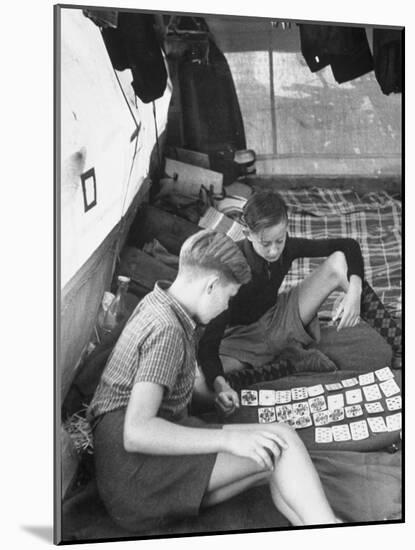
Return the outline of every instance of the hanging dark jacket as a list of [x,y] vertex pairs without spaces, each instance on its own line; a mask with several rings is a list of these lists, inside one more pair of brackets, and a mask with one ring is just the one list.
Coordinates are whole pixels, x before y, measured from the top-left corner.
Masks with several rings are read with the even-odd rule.
[[152,15],[129,12],[119,12],[117,28],[106,28],[102,29],[103,38],[114,69],[120,70],[131,69],[133,77],[132,86],[135,93],[144,103],[148,103],[162,96],[165,90],[167,82],[167,73],[161,50],[154,27],[154,19]]
[[373,47],[374,69],[377,80],[384,94],[397,93],[402,92],[403,80],[403,59],[402,54],[403,30],[399,29],[391,29],[375,28],[373,31]]
[[330,64],[335,79],[339,84],[356,78],[373,70],[373,61],[367,38],[365,29],[358,27],[300,24],[300,35],[301,51],[311,71],[315,72]]

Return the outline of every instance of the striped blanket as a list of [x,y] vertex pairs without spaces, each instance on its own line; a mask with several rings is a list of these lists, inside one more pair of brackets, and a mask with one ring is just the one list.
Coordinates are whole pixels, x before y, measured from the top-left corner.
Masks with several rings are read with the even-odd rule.
[[[316,238],[352,237],[360,243],[365,263],[365,276],[388,308],[396,316],[401,316],[401,283],[402,279],[401,264],[402,253],[401,230],[401,202],[393,198],[385,191],[360,195],[353,191],[334,188],[328,189],[314,187],[295,190],[284,190],[278,191],[286,202],[289,212],[289,231],[292,236]],[[238,222],[229,218],[211,206],[199,222],[200,227],[216,229],[225,233],[235,240],[243,238],[242,227]],[[321,260],[313,258],[304,258],[295,261],[282,286],[281,292],[297,284],[314,269],[318,266]],[[323,317],[329,314],[338,295],[334,293],[322,307],[320,314]]]

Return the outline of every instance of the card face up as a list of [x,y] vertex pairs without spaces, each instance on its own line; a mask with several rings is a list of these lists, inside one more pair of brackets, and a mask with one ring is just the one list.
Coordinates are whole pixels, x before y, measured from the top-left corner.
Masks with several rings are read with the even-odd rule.
[[293,414],[299,416],[305,415],[309,415],[310,413],[309,406],[307,401],[300,401],[302,402],[297,402],[292,405]]
[[401,395],[397,395],[392,397],[386,398],[386,402],[387,408],[390,411],[398,410],[402,408],[402,402]]
[[299,415],[301,416],[296,416],[294,422],[294,427],[297,429],[304,428],[308,427],[312,425],[312,420],[310,415]]
[[376,417],[368,417],[367,421],[372,432],[374,433],[387,432],[388,430],[384,418],[380,416]]
[[336,391],[344,389],[341,383],[332,383],[330,384],[325,384],[325,388],[329,391]]
[[277,418],[278,422],[281,422],[290,423],[293,415],[292,405],[290,404],[286,404],[282,405],[277,405],[275,408]]
[[332,410],[338,408],[343,408],[344,406],[344,397],[342,393],[338,393],[340,394],[332,394],[327,396],[327,405],[329,410]]
[[375,373],[376,376],[379,381],[385,381],[394,377],[394,375],[392,371],[389,367],[384,367],[384,368],[376,370]]
[[347,418],[352,418],[357,417],[363,415],[363,411],[361,405],[357,404],[353,405],[347,406],[345,408],[345,413]]
[[365,396],[366,401],[376,401],[382,398],[382,394],[381,393],[378,385],[377,384],[373,384],[373,385],[364,386],[362,389]]
[[332,430],[334,441],[346,441],[351,439],[351,436],[349,427],[346,423],[341,425],[336,425],[332,427]]
[[308,392],[306,387],[298,387],[296,388],[292,388],[291,391],[292,399],[295,400],[302,400],[307,399],[308,395]]
[[360,420],[362,421],[351,422],[350,425],[350,429],[353,441],[354,440],[360,440],[365,439],[369,437],[369,433],[367,424],[365,420]]
[[359,403],[363,400],[362,392],[363,391],[359,388],[347,391],[346,392],[346,401],[348,405]]
[[375,381],[375,377],[373,372],[370,372],[370,373],[359,375],[359,384],[363,386],[364,385],[373,384]]
[[327,424],[330,422],[329,411],[321,411],[313,414],[313,417],[315,426],[322,426]]
[[345,387],[351,387],[358,384],[358,379],[354,377],[348,379],[342,380],[342,385]]
[[342,408],[338,409],[334,409],[330,411],[329,412],[329,421],[332,422],[336,422],[340,421],[344,419],[344,409]]
[[274,407],[260,407],[258,410],[258,417],[259,423],[271,423],[276,421],[276,415]]
[[324,389],[322,384],[317,384],[319,385],[312,386],[307,388],[309,397],[313,397],[321,394],[324,393]]
[[259,390],[259,405],[262,406],[272,406],[276,404],[275,390],[270,390],[262,389],[264,390]]
[[365,407],[367,412],[370,414],[382,412],[385,410],[380,402],[374,402],[372,403],[365,403]]
[[401,413],[395,413],[397,414],[390,415],[386,417],[386,423],[388,430],[388,431],[392,431],[401,430]]
[[318,443],[329,443],[333,441],[333,437],[332,430],[330,427],[324,428],[319,427],[315,429],[315,441]]
[[291,391],[289,390],[277,390],[275,393],[276,404],[285,404],[290,402],[291,400]]
[[395,381],[394,379],[389,379],[385,381],[380,383],[379,385],[386,397],[389,397],[396,394],[400,392],[400,389],[398,385]]
[[318,411],[324,410],[327,408],[326,401],[324,396],[319,396],[311,398],[308,401],[311,413],[320,412]]
[[255,390],[241,390],[241,405],[246,406],[257,406],[258,404],[258,392]]

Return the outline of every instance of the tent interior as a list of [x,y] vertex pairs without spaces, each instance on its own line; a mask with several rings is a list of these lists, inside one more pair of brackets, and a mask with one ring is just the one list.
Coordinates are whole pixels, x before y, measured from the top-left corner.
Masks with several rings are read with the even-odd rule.
[[[57,187],[60,235],[60,320],[57,327],[56,414],[59,435],[56,439],[57,525],[62,540],[68,542],[175,536],[192,533],[234,532],[287,528],[290,523],[272,509],[269,493],[262,486],[202,512],[200,516],[166,524],[163,519],[153,528],[126,532],[112,521],[98,495],[94,479],[93,450],[84,413],[122,326],[108,336],[100,332],[99,319],[109,292],[115,294],[118,275],[129,276],[128,306],[130,313],[159,279],[174,280],[180,246],[187,237],[204,227],[223,231],[235,240],[242,238],[241,210],[249,195],[259,189],[278,190],[289,208],[289,234],[311,238],[352,237],[361,244],[366,278],[399,324],[402,316],[402,255],[401,232],[402,192],[402,28],[366,27],[227,16],[203,16],[55,6],[55,26],[58,42],[56,81],[57,99]],[[326,489],[347,522],[401,521],[401,441],[370,437],[371,445],[321,450],[305,437],[319,472],[328,472]],[[378,341],[369,349],[363,345],[358,329],[348,338],[331,339],[329,321],[338,294],[334,293],[318,313],[328,327],[324,350],[351,376],[383,366],[389,352]],[[260,383],[246,378],[240,387],[279,388],[320,383],[317,374]],[[306,258],[296,261],[284,281],[283,291],[297,284],[319,264],[319,260]],[[352,493],[363,486],[369,499],[351,510]],[[335,466],[342,475],[329,477]],[[325,382],[340,380],[335,372]],[[216,419],[214,410],[203,415]]]

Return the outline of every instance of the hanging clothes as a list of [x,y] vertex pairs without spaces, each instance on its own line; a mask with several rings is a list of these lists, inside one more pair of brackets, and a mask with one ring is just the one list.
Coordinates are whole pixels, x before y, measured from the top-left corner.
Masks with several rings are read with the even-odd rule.
[[[178,68],[183,115],[183,125],[185,146],[190,149],[214,155],[218,152],[227,152],[233,159],[233,151],[247,148],[242,116],[232,74],[225,56],[209,36],[209,42],[207,62],[194,61],[190,55],[185,55],[180,62]],[[221,158],[217,158],[220,164]]]
[[403,61],[402,52],[403,30],[399,29],[391,29],[375,28],[373,31],[373,52],[375,76],[384,94],[397,93],[402,92],[403,74]]
[[311,71],[315,72],[330,64],[335,79],[339,84],[356,78],[373,70],[373,60],[364,28],[356,27],[321,25],[299,24],[300,32],[301,51]]
[[162,53],[154,27],[154,19],[152,15],[120,11],[118,15],[118,23],[117,28],[103,28],[102,33],[105,44],[113,66],[117,70],[131,69],[133,77],[132,86],[136,95],[145,103],[153,101],[163,95],[167,84],[167,72]]

